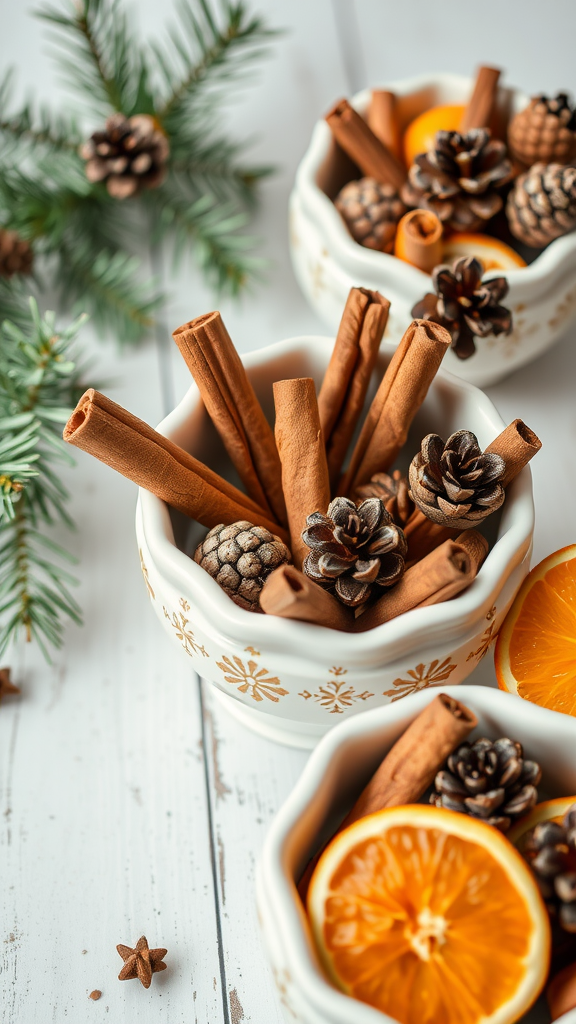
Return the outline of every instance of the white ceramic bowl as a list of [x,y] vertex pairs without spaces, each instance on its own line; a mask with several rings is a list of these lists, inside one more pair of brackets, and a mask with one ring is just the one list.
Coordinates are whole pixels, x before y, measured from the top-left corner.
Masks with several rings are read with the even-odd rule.
[[[435,696],[429,691],[409,696],[400,704],[363,714],[338,726],[318,744],[291,795],[277,815],[266,839],[257,872],[257,897],[260,923],[286,1021],[290,1024],[395,1024],[390,1017],[340,992],[326,980],[316,954],[304,910],[295,886],[309,859],[331,835],[388,750],[420,710]],[[506,734],[522,742],[527,752],[543,766],[541,794],[556,796],[576,794],[576,718],[540,708],[520,698],[485,687],[466,686],[444,689],[474,710],[480,723],[472,737],[486,735],[492,739]],[[524,1016],[525,1024],[544,1024],[551,1019],[541,1004]],[[576,1009],[561,1017],[562,1024],[576,1024]]]
[[[497,512],[485,525],[492,533],[493,546],[476,580],[466,592],[450,602],[413,611],[363,634],[345,634],[317,626],[249,612],[235,605],[212,578],[188,557],[206,531],[177,514],[169,513],[167,506],[147,492],[140,492],[137,516],[137,533],[143,567],[153,607],[170,636],[191,658],[193,667],[214,685],[238,716],[266,735],[296,745],[311,746],[341,718],[394,701],[409,692],[445,682],[459,683],[470,674],[488,647],[529,568],[533,520],[531,474],[527,467],[509,488],[500,519]],[[473,387],[442,371],[433,383],[422,409],[418,412],[406,446],[406,459],[418,450],[421,438],[433,429],[445,437],[463,426],[475,431],[483,448],[505,427],[489,398]],[[295,338],[246,356],[247,370],[267,416],[273,417],[272,382],[285,378],[310,375],[320,385],[334,344],[330,338]],[[159,430],[224,475],[233,476],[222,445],[200,401],[194,384],[177,408],[161,423]],[[374,390],[391,356],[381,352],[372,384]]]
[[[298,169],[290,202],[290,242],[294,270],[303,291],[313,307],[333,331],[338,325],[349,289],[354,285],[379,289],[392,303],[386,341],[396,341],[412,319],[411,310],[415,302],[432,289],[430,276],[388,254],[374,252],[354,242],[332,201],[350,173],[335,162],[330,130],[323,119],[316,124],[309,147]],[[445,358],[445,368],[480,387],[492,384],[533,359],[551,345],[576,317],[576,232],[555,240],[529,267],[505,271],[510,290],[504,303],[513,311],[514,329],[509,337],[478,339],[476,354],[462,362],[450,351]],[[436,74],[395,81],[382,86],[394,91],[398,98],[398,116],[402,127],[424,110],[436,104],[465,102],[471,91],[472,79],[452,74]],[[516,90],[500,89],[503,119],[523,108],[529,97]],[[371,91],[365,90],[354,97],[352,103],[361,112],[367,110]],[[487,278],[502,275],[499,271],[486,274]]]

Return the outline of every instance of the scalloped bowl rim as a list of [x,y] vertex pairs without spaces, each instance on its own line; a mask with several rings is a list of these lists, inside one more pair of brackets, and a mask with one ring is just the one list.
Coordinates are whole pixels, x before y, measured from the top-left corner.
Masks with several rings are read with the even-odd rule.
[[[513,483],[514,493],[504,505],[498,540],[490,552],[473,584],[461,595],[449,602],[414,610],[364,633],[348,634],[319,626],[251,612],[238,607],[205,571],[176,546],[167,505],[147,491],[139,490],[140,521],[149,551],[157,570],[190,600],[195,602],[195,614],[206,623],[208,632],[239,642],[249,633],[253,644],[276,650],[306,650],[307,658],[320,661],[328,655],[345,663],[361,653],[363,657],[399,656],[412,648],[417,634],[419,647],[443,637],[461,636],[481,618],[487,602],[520,559],[518,552],[529,543],[533,530],[534,514],[530,468],[526,467]],[[320,342],[333,344],[333,339],[321,336],[302,336],[284,340],[243,356],[247,368],[260,366],[277,356],[306,350]],[[479,389],[441,368],[437,377],[456,390],[469,392],[496,436],[505,425],[489,398]],[[161,434],[170,437],[186,420],[200,397],[193,383],[178,405],[156,428]]]
[[[267,834],[257,868],[257,889],[270,907],[273,898],[275,923],[288,964],[294,972],[299,989],[322,1020],[335,1024],[350,1020],[350,1014],[353,1006],[355,1024],[394,1024],[393,1020],[385,1014],[340,992],[327,981],[322,971],[305,924],[305,911],[299,900],[286,861],[286,851],[295,832],[297,841],[299,824],[314,814],[319,802],[330,799],[330,788],[335,781],[330,766],[340,748],[397,721],[419,712],[436,695],[428,690],[405,697],[398,703],[363,712],[338,724],[322,738],[310,757],[293,789],[275,816]],[[570,716],[542,708],[519,697],[489,687],[463,684],[441,689],[464,704],[470,703],[488,717],[492,713],[497,714],[513,700],[515,705],[512,717],[517,721],[538,717],[538,725],[576,744],[576,720]],[[576,1024],[576,1009],[560,1018],[564,1024]]]
[[[374,252],[353,241],[333,203],[316,184],[316,175],[325,157],[331,133],[326,121],[320,119],[314,126],[309,146],[297,169],[293,196],[311,201],[317,221],[333,244],[343,266],[352,268],[352,272],[358,274],[360,268],[372,278],[384,277],[394,279],[400,287],[410,286],[410,290],[429,286],[430,276],[391,254]],[[486,278],[505,275],[510,285],[519,284],[529,287],[537,281],[540,292],[548,279],[555,279],[566,256],[576,248],[576,231],[552,241],[535,260],[526,267],[485,273]],[[471,84],[469,77],[450,73],[421,74],[385,83],[381,88],[389,89],[400,95],[405,95],[427,86],[452,84],[460,87]],[[360,111],[366,109],[370,98],[370,88],[354,94],[351,104]],[[520,90],[506,87],[524,107],[530,98]]]

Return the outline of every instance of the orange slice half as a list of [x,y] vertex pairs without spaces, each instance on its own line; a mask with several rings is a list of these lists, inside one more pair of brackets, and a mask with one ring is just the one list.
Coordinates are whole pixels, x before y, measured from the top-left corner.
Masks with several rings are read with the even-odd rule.
[[345,993],[373,1006],[403,1024],[508,1024],[518,1019],[539,995],[548,971],[550,936],[548,916],[533,877],[522,857],[501,833],[477,819],[423,804],[384,809],[355,823],[334,839],[321,857],[311,881],[308,896],[308,910],[316,944],[329,978]]
[[576,544],[562,549],[544,559],[527,576],[501,628],[495,650],[495,667],[499,687],[549,709],[576,716]]

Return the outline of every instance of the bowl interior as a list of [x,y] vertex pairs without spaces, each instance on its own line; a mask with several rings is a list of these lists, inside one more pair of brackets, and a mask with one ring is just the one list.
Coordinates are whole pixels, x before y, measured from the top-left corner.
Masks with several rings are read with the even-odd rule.
[[[434,380],[425,402],[416,415],[410,429],[407,442],[394,467],[406,471],[411,460],[418,450],[422,438],[429,432],[439,432],[445,439],[453,432],[464,427],[474,430],[483,447],[505,426],[489,401],[477,390],[442,372]],[[287,378],[311,376],[319,390],[334,344],[333,339],[319,337],[311,339],[296,339],[273,346],[254,362],[249,356],[246,362],[249,377],[269,423],[274,424],[273,382]],[[183,401],[186,413],[174,428],[165,430],[175,442],[235,484],[242,486],[217,432],[199,399],[197,390],[194,385]],[[176,545],[190,556],[206,531],[203,526],[170,509]],[[391,358],[391,352],[382,350],[379,355],[356,436],[381,379]],[[492,546],[496,543],[501,520],[501,510],[488,518],[480,528]]]

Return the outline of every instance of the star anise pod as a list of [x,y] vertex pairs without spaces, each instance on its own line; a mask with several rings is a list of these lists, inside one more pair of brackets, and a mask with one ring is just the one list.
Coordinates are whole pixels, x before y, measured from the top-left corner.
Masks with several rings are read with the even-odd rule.
[[301,536],[311,550],[304,560],[303,570],[313,580],[325,588],[333,590],[341,602],[351,607],[358,607],[367,601],[374,587],[388,587],[396,583],[403,573],[407,544],[402,530],[395,525],[382,500],[378,498],[365,499],[358,506],[349,498],[337,497],[330,504],[326,514],[316,512],[307,517],[307,527]]
[[483,737],[472,743],[466,742],[450,755],[445,769],[438,772],[435,779],[435,791],[429,801],[439,807],[461,812],[480,819],[504,832],[508,830],[512,821],[527,813],[536,803],[538,795],[536,788],[541,778],[541,768],[535,761],[524,759],[522,744],[505,737],[492,741]]
[[452,336],[452,348],[459,359],[468,359],[476,350],[475,337],[508,334],[512,331],[512,312],[500,303],[508,291],[508,282],[504,276],[482,282],[483,265],[476,257],[464,257],[455,261],[452,267],[442,263],[433,269],[432,280],[435,293],[427,293],[412,309],[412,317],[432,321],[446,328]]
[[429,434],[421,441],[421,451],[413,458],[409,471],[411,494],[416,505],[432,522],[462,530],[475,526],[502,505],[505,495],[501,482],[505,472],[505,462],[498,454],[482,453],[476,437],[471,431],[460,430],[450,436],[446,443],[437,434]]
[[142,936],[137,942],[134,949],[121,944],[117,945],[117,950],[124,961],[124,965],[118,976],[119,980],[139,979],[145,988],[150,988],[152,974],[165,970],[167,966],[163,961],[168,950],[161,948],[149,949],[146,937]]
[[454,131],[437,131],[433,145],[429,151],[418,155],[409,171],[408,179],[401,191],[401,197],[408,206],[427,209],[436,214],[440,220],[455,231],[476,231],[503,208],[503,200],[496,190],[512,179],[513,171],[504,142],[492,139],[488,128],[475,128],[464,134]]
[[390,474],[383,472],[374,474],[369,482],[358,487],[354,495],[356,501],[374,497],[380,498],[384,503],[387,510],[390,514],[396,525],[403,527],[406,523],[414,510],[414,504],[410,496],[408,478],[399,470],[395,470]]

